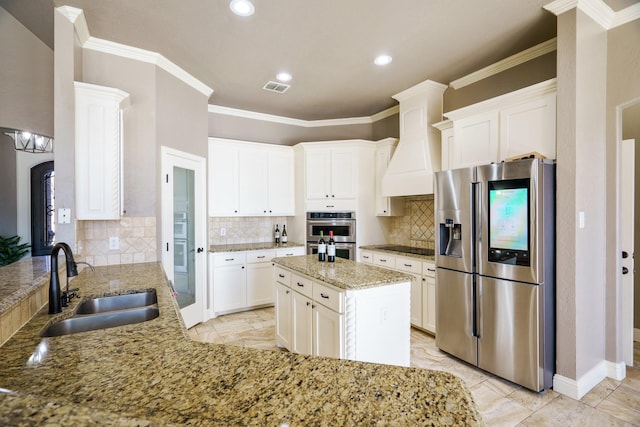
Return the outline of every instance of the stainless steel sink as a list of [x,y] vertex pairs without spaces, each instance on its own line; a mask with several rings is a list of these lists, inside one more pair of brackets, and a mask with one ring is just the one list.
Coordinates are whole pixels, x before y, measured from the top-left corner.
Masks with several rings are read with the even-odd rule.
[[117,310],[85,315],[78,315],[52,324],[41,333],[41,337],[53,337],[114,327],[144,322],[159,317],[159,310],[156,304],[147,306],[135,308]]
[[149,306],[157,303],[157,295],[155,290],[150,290],[150,291],[112,296],[96,298],[91,299],[84,302],[79,305],[76,311],[76,314],[92,314],[118,310]]

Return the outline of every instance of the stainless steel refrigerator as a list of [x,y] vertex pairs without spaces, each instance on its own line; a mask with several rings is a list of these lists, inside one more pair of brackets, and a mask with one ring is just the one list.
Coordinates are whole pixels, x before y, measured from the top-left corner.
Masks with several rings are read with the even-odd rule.
[[437,345],[440,349],[489,372],[533,390],[539,391],[552,387],[552,378],[555,368],[555,164],[541,159],[527,159],[435,173],[436,258]]

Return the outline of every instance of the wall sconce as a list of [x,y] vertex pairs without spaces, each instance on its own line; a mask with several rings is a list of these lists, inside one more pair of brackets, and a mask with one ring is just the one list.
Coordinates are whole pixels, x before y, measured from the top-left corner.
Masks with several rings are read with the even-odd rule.
[[14,150],[32,153],[53,153],[53,138],[29,132],[5,128],[1,128],[3,133],[14,140]]

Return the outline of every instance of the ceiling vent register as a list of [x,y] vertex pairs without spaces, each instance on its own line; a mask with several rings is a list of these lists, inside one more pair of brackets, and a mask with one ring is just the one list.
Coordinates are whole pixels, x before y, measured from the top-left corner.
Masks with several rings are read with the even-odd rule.
[[279,93],[283,93],[289,89],[290,85],[285,84],[272,81],[268,81],[264,86],[263,89],[269,91]]

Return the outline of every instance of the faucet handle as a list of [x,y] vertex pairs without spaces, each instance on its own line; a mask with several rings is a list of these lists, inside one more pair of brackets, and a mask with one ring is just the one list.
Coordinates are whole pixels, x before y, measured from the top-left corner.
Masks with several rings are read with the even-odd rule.
[[67,307],[73,298],[80,298],[80,296],[77,292],[79,291],[79,288],[74,288],[68,290],[62,291],[62,297],[61,295],[62,305],[63,307]]

